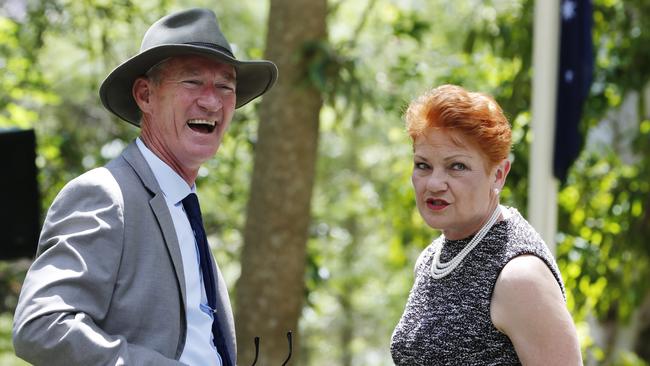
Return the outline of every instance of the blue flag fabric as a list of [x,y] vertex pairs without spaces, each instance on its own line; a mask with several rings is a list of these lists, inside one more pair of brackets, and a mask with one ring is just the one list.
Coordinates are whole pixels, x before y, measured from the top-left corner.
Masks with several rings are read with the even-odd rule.
[[592,75],[594,66],[592,36],[591,30],[593,21],[591,0],[562,0],[561,5],[560,55],[558,79],[553,173],[564,184],[570,167],[578,156],[582,146],[582,138],[579,126],[582,113],[583,105],[588,96],[592,79]]

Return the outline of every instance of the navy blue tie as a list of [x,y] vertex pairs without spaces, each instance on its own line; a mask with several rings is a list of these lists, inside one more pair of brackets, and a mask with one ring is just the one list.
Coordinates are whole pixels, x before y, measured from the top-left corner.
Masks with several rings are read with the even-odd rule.
[[[217,311],[216,306],[216,292],[215,277],[212,264],[212,256],[208,244],[203,224],[199,203],[196,194],[190,193],[187,197],[182,200],[183,206],[190,222],[197,244],[199,250],[200,264],[202,276],[209,308],[214,312]],[[227,349],[220,324],[216,313],[214,313],[213,318],[212,331],[215,345],[221,357],[224,366],[231,366],[233,365]]]

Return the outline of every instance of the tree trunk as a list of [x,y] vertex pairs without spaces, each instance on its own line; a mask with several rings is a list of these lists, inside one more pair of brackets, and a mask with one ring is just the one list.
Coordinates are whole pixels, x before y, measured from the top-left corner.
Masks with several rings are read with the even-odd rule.
[[[288,353],[286,333],[290,330],[294,333],[294,350],[298,349],[297,327],[303,304],[306,248],[310,218],[310,204],[315,172],[320,112],[322,104],[321,93],[306,79],[308,63],[303,54],[303,47],[308,42],[326,40],[326,0],[271,0],[268,27],[266,58],[275,62],[280,70],[277,84],[264,98],[260,106],[260,118],[253,173],[244,234],[244,245],[241,260],[242,271],[236,290],[236,316],[239,365],[251,365],[254,354],[253,337],[261,336],[259,365],[282,365]],[[296,360],[299,356],[294,353],[291,360]]]

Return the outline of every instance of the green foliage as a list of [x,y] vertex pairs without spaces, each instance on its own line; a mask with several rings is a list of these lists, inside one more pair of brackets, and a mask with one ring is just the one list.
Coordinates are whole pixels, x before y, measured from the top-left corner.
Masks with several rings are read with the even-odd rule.
[[47,92],[47,84],[40,70],[34,70],[34,56],[28,51],[30,44],[25,48],[23,32],[23,25],[5,16],[0,15],[0,63],[3,69],[3,76],[0,80],[0,128],[16,127],[24,129],[32,128],[34,124],[38,119],[38,109],[48,104],[56,104],[57,98],[52,94]]
[[0,314],[7,312],[12,312],[15,308],[22,283],[26,272],[29,265],[29,261],[18,261],[14,262],[0,261],[0,293],[1,297],[0,308]]
[[14,355],[12,341],[11,342],[12,322],[12,318],[10,314],[6,313],[0,313],[0,364],[7,366],[24,366],[29,364],[19,359]]
[[[591,310],[601,320],[626,322],[650,291],[647,279],[650,275],[650,250],[647,244],[650,233],[650,149],[646,105],[641,98],[637,105],[637,120],[631,123],[637,126],[631,146],[624,146],[626,137],[615,132],[612,145],[596,150],[586,150],[575,165],[568,182],[559,195],[560,208],[559,229],[563,234],[558,247],[558,254],[568,288],[573,289],[574,313],[584,315]],[[595,126],[604,116],[606,111],[621,108],[623,99],[635,93],[643,95],[650,76],[648,49],[644,46],[650,39],[650,9],[646,1],[595,1],[594,38],[597,49],[596,69],[592,94],[585,109],[585,129]],[[624,160],[621,153],[630,152],[634,158]]]
[[591,155],[582,157],[575,169],[580,171],[584,179],[575,179],[560,192],[559,201],[562,208],[560,221],[565,232],[558,248],[558,256],[569,259],[562,262],[568,288],[577,289],[573,293],[576,310],[584,316],[587,310],[595,311],[600,319],[620,318],[626,322],[635,308],[641,303],[648,290],[647,278],[650,274],[649,257],[646,242],[648,231],[641,216],[649,193],[650,185],[637,167],[622,163],[616,155],[610,153],[606,157]]

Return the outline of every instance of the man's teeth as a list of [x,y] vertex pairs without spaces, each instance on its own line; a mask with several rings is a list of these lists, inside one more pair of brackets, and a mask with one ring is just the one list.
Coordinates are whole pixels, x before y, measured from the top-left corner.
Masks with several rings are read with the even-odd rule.
[[215,123],[217,122],[208,120],[200,119],[199,119],[188,120],[188,124],[203,125],[205,125],[213,127],[217,124]]

